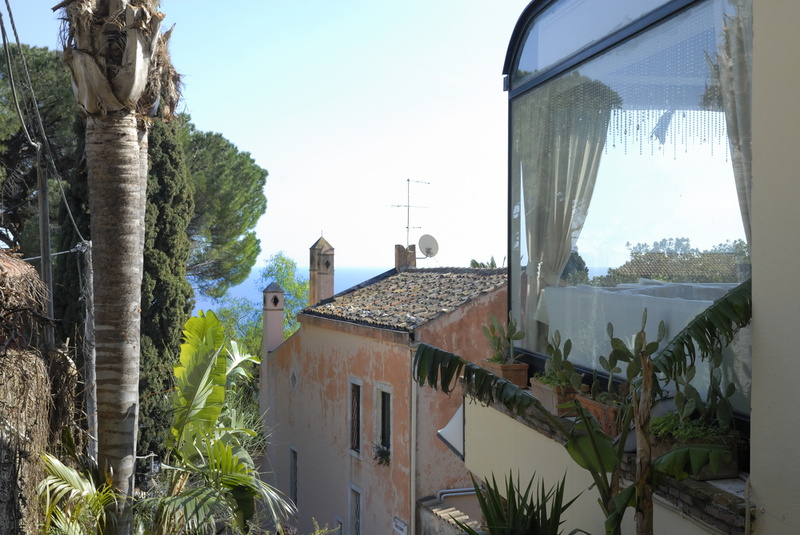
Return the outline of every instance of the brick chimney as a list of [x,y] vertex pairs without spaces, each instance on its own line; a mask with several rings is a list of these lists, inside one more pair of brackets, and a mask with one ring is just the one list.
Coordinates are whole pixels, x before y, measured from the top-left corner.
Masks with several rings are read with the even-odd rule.
[[334,248],[321,236],[310,249],[309,298],[309,306],[315,305],[321,301],[329,298],[334,295]]
[[407,248],[399,244],[395,246],[395,267],[398,272],[411,268],[416,268],[416,246],[413,244],[408,246]]

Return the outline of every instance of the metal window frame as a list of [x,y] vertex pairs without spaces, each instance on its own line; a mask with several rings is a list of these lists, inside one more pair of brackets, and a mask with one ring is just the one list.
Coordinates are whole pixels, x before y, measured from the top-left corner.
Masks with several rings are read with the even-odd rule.
[[350,382],[350,443],[350,450],[354,452],[361,452],[361,413],[362,409],[361,405],[362,389],[362,385],[355,382]]
[[392,395],[390,391],[380,390],[380,426],[379,430],[380,434],[378,438],[381,446],[386,448],[391,449],[391,413]]
[[349,525],[350,535],[362,535],[361,523],[362,501],[362,489],[354,484],[350,482],[349,505]]
[[289,448],[290,457],[289,461],[289,497],[297,507],[298,505],[298,498],[299,476],[298,459],[299,455],[297,446],[290,445]]

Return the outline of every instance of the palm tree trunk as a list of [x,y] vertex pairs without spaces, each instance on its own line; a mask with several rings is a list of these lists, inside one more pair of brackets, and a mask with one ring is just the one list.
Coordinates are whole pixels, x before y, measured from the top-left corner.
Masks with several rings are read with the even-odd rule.
[[[144,221],[147,182],[141,171],[148,163],[141,161],[140,136],[146,141],[146,129],[140,134],[135,113],[126,109],[103,116],[87,117],[86,148],[93,247],[97,394],[98,416],[98,460],[101,465],[113,468],[113,481],[123,497],[132,496],[139,397],[140,302],[143,267]],[[124,522],[129,503],[122,499],[117,511],[121,516],[120,533],[125,533]]]
[[140,314],[148,162],[146,121],[160,102],[165,116],[172,115],[179,96],[180,77],[171,66],[167,46],[170,31],[162,36],[160,29],[164,15],[158,11],[159,0],[64,0],[53,9],[63,9],[70,28],[65,40],[65,59],[70,68],[75,97],[86,118],[86,154],[93,244],[98,438],[98,464],[112,470],[113,483],[122,496],[117,505],[118,524],[113,532],[128,535],[131,531],[130,503],[133,493],[139,398]]

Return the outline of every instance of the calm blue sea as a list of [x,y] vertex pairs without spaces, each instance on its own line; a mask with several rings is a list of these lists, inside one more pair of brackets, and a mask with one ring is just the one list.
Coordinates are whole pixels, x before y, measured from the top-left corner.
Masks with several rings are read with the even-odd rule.
[[[383,267],[365,268],[361,267],[351,268],[336,267],[334,275],[334,293],[339,293],[386,271],[391,268]],[[230,289],[228,293],[228,297],[241,298],[246,298],[260,306],[262,298],[263,285],[260,274],[260,268],[254,268],[249,278],[239,285]],[[200,296],[196,297],[195,313],[199,310],[214,310],[217,306],[215,300]],[[307,271],[302,276],[307,279],[308,275]]]

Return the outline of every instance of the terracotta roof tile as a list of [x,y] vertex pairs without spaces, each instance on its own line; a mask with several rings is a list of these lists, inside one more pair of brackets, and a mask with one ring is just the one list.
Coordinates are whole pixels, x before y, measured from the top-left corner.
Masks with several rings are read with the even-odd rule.
[[735,254],[725,253],[704,252],[693,254],[687,254],[652,252],[634,254],[633,258],[618,268],[620,274],[654,279],[687,282],[707,282],[728,281],[733,282],[737,281],[736,258]]
[[392,270],[317,304],[303,310],[304,314],[326,317],[337,320],[372,325],[379,328],[412,331],[428,322],[465,304],[481,295],[506,285],[508,272],[504,269],[440,268],[426,269],[411,269],[399,272]]

